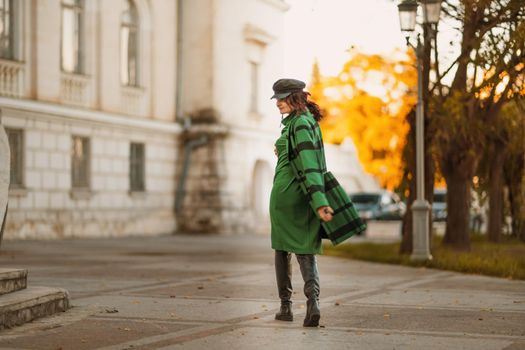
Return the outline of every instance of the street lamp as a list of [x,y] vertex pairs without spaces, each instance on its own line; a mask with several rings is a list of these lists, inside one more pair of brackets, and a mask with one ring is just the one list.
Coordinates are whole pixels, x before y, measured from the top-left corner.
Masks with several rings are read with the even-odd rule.
[[[417,184],[416,199],[411,208],[413,215],[413,249],[411,257],[412,260],[428,260],[433,258],[430,253],[429,236],[429,220],[430,204],[425,200],[424,185],[424,112],[423,89],[423,73],[424,43],[422,43],[418,34],[416,48],[410,42],[410,33],[415,30],[418,4],[416,0],[403,0],[398,6],[401,31],[405,33],[408,45],[415,49],[417,60],[418,82],[418,95],[416,111],[416,180]],[[418,3],[422,5],[423,13],[423,23],[434,25],[438,23],[441,5],[441,0],[420,0]]]

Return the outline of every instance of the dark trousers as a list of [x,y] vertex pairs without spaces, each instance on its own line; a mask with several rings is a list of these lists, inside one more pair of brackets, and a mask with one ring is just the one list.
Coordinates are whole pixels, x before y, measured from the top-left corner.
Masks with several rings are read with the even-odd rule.
[[[277,285],[281,303],[291,303],[291,299],[293,290],[291,281],[292,277],[291,256],[290,252],[275,250],[275,265]],[[318,300],[320,292],[319,274],[317,266],[316,257],[314,254],[296,254],[296,257],[300,266],[301,273],[304,281],[304,294],[308,300]]]

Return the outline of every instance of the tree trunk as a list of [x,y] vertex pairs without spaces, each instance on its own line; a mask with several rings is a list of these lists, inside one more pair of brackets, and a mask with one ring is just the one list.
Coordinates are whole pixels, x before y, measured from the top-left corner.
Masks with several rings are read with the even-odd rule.
[[488,230],[488,239],[492,242],[499,242],[501,238],[502,225],[503,221],[503,166],[505,158],[504,151],[505,145],[499,141],[495,141],[492,147],[491,158],[491,165],[489,171],[489,207]]
[[[525,183],[524,164],[523,159],[518,158],[517,160],[511,157],[510,159],[506,158],[505,162],[507,163],[514,162],[513,166],[518,165],[518,167],[504,167],[504,172],[505,182],[509,189],[508,196],[510,207],[510,211],[512,219],[512,236],[525,241]],[[509,174],[510,170],[514,173]]]
[[403,218],[402,225],[402,239],[400,247],[400,254],[411,254],[413,247],[413,225],[412,221],[413,219],[411,207],[416,197],[415,158],[415,110],[413,109],[408,115],[407,117],[410,128],[407,137],[407,143],[405,146],[404,155],[407,169],[406,174],[409,192],[406,205],[407,206],[407,210]]
[[445,235],[443,240],[443,244],[458,250],[470,250],[470,242],[468,222],[468,206],[471,187],[470,177],[461,176],[457,171],[451,174],[445,174],[445,178],[447,183],[447,218]]
[[411,254],[413,249],[413,217],[411,207],[415,199],[415,192],[416,192],[414,179],[409,180],[410,193],[407,202],[407,210],[403,218],[402,225],[402,241],[400,247],[400,254]]

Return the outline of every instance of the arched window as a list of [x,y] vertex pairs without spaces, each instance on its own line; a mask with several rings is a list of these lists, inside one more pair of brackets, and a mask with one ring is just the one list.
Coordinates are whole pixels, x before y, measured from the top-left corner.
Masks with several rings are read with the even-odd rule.
[[82,73],[83,67],[82,68],[83,30],[83,0],[62,0],[62,17],[61,40],[61,67],[63,71],[71,73]]
[[140,85],[138,77],[139,73],[139,18],[136,6],[132,0],[126,0],[126,8],[121,17],[120,57],[121,63],[120,67],[121,71],[121,81],[123,85],[136,86]]
[[15,17],[13,5],[14,1],[12,0],[0,0],[0,58],[9,59],[14,59],[14,23]]

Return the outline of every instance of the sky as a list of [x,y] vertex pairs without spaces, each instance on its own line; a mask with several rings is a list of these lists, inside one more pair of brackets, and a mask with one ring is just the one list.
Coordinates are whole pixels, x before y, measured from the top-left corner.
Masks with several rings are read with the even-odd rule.
[[[285,30],[284,39],[285,51],[284,76],[293,77],[309,82],[314,60],[318,60],[322,75],[336,75],[349,57],[347,52],[349,48],[353,47],[364,53],[383,54],[391,54],[396,48],[405,49],[406,43],[404,36],[400,31],[397,6],[398,1],[388,0],[285,0],[291,7],[285,14]],[[443,49],[442,43],[448,43],[453,39],[450,27],[440,22],[438,45]]]

